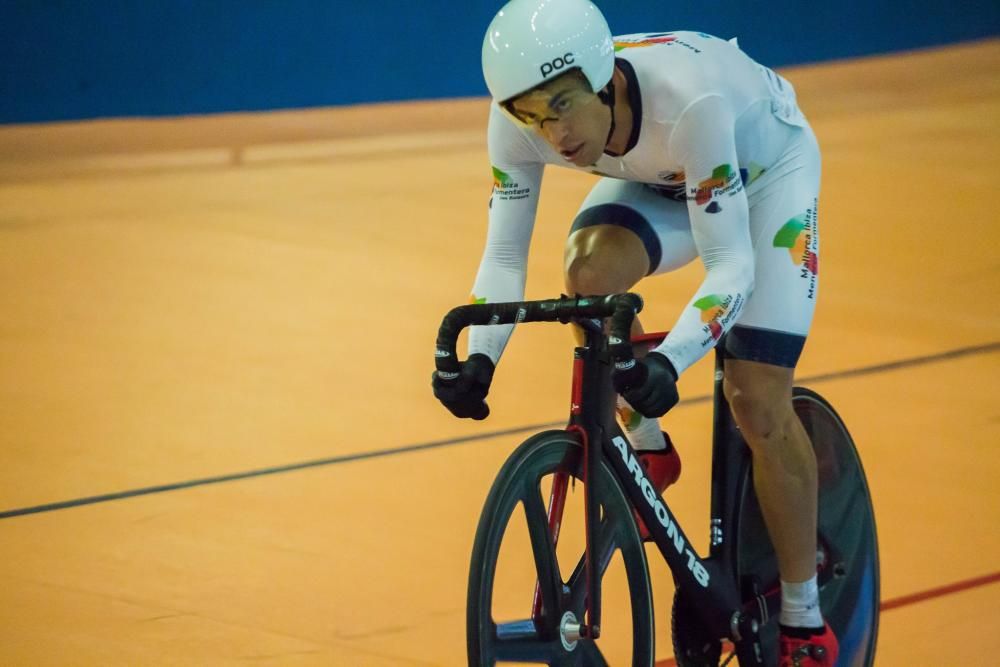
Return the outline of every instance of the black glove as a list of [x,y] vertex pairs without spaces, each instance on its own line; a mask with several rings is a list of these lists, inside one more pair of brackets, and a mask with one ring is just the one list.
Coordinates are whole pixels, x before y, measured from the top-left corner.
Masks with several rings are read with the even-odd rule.
[[622,395],[632,408],[645,417],[654,418],[662,416],[678,402],[679,398],[676,385],[677,374],[671,362],[661,353],[651,352],[644,358],[635,360],[635,364],[625,370],[614,369],[612,379],[616,391]]
[[432,385],[435,397],[458,418],[485,419],[489,414],[489,408],[485,401],[495,369],[494,363],[486,354],[477,353],[470,355],[467,361],[460,363],[459,378],[447,381],[441,379],[435,371],[432,377]]

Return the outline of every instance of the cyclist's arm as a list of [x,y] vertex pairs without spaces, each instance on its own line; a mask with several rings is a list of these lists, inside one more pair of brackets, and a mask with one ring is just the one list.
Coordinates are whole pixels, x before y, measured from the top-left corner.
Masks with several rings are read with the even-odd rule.
[[667,356],[679,374],[709,351],[723,333],[732,327],[753,290],[754,262],[749,226],[748,202],[739,171],[734,139],[735,121],[722,97],[710,95],[698,99],[685,110],[674,129],[669,142],[669,153],[683,165],[686,176],[688,207],[694,241],[706,270],[705,278],[666,339],[656,350]]
[[[489,220],[486,245],[473,287],[472,297],[474,301],[490,303],[523,300],[525,289],[528,252],[536,214],[543,169],[543,165],[536,151],[522,131],[518,128],[498,110],[492,108],[488,133],[488,145],[494,185],[489,206]],[[512,333],[513,325],[471,327],[469,341],[469,353],[484,353],[497,363]]]

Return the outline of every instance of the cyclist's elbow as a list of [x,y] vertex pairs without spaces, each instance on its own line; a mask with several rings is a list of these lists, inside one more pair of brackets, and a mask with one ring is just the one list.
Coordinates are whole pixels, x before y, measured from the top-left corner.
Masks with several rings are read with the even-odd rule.
[[755,272],[753,263],[751,262],[747,268],[741,273],[741,278],[740,283],[742,287],[740,291],[747,300],[752,295],[755,285]]
[[729,286],[730,290],[748,297],[753,290],[755,273],[755,261],[752,253],[749,249],[718,248],[702,252],[702,260],[709,275],[715,275],[718,281]]
[[742,294],[745,298],[749,298],[753,291],[755,283],[755,264],[752,260],[734,262],[727,267],[725,272],[726,276],[725,282],[729,284],[734,294]]

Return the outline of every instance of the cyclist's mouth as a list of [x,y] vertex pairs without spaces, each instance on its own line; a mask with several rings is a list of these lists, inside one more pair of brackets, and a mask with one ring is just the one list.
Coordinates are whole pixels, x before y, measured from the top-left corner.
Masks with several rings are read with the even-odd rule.
[[572,149],[566,150],[560,150],[561,155],[568,161],[572,161],[579,155],[585,145],[586,144],[582,143]]

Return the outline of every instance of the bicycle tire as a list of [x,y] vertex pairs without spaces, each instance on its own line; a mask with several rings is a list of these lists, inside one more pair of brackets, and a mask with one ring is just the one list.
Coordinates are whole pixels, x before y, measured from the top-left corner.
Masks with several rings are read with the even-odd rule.
[[[873,664],[878,632],[880,594],[879,556],[874,514],[869,488],[857,449],[843,421],[828,401],[812,390],[796,386],[793,393],[793,406],[813,445],[818,463],[818,566],[820,570],[820,595],[822,612],[841,644],[837,667],[867,667]],[[753,489],[752,475],[748,465],[743,497],[738,512],[737,562],[739,582],[753,577],[764,592],[780,587],[776,560]],[[777,664],[778,620],[773,616],[760,630],[766,664]]]
[[[582,446],[566,431],[551,431],[537,434],[520,445],[500,469],[484,504],[472,549],[467,602],[467,642],[469,665],[494,665],[496,661],[541,663],[579,667],[608,664],[599,647],[601,640],[581,638],[568,650],[559,627],[568,612],[579,622],[583,622],[586,588],[582,557],[569,579],[564,582],[552,545],[540,486],[544,477],[557,472],[567,472],[579,485],[582,481]],[[606,464],[601,462],[593,481],[601,497],[600,529],[594,550],[607,554],[621,553],[631,600],[632,633],[632,664],[636,667],[651,667],[654,660],[654,625],[651,587],[644,547],[624,493]],[[493,616],[493,589],[501,544],[519,504],[523,509],[522,517],[528,528],[536,575],[541,583],[542,609],[538,625],[531,618],[531,599],[525,599],[525,615],[522,619],[497,621]],[[606,609],[614,615],[621,610]]]

